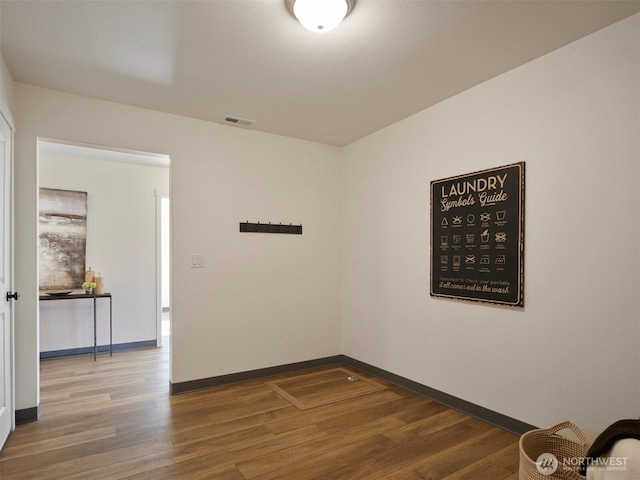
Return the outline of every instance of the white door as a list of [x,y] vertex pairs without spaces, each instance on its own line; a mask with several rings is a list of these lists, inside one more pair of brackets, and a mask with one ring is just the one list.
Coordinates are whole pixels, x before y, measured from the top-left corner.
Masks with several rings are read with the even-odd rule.
[[3,446],[13,426],[13,416],[12,361],[12,316],[13,300],[9,295],[13,294],[12,288],[11,251],[11,200],[12,196],[11,187],[12,131],[4,116],[0,112],[0,296],[0,436],[0,449]]

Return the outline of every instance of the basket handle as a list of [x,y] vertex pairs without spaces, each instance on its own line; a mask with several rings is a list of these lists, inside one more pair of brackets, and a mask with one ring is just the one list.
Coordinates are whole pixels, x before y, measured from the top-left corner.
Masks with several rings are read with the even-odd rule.
[[550,434],[554,434],[566,428],[570,430],[579,438],[582,443],[582,445],[587,447],[591,446],[592,442],[575,424],[570,421],[563,421],[549,428],[544,430],[546,432]]

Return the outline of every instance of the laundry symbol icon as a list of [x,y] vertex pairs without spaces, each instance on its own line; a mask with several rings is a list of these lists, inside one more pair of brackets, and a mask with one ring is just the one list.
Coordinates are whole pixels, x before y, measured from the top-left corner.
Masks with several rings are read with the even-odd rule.
[[447,264],[448,262],[448,256],[446,255],[442,255],[441,258],[441,264]]
[[482,256],[480,260],[480,264],[485,264],[485,265],[490,263],[490,260],[489,255],[482,255]]
[[489,222],[491,219],[491,214],[487,212],[482,212],[480,218],[482,222]]
[[469,224],[473,224],[475,220],[475,216],[474,214],[471,214],[467,215],[467,223]]
[[454,243],[458,244],[459,242],[460,244],[461,239],[461,235],[453,235],[453,239]]
[[489,230],[486,230],[481,233],[481,241],[486,243],[487,242],[489,241]]
[[506,264],[506,260],[505,255],[499,255],[496,257],[495,264],[503,265]]
[[441,236],[441,245],[444,246],[448,245],[448,235],[445,235]]
[[467,243],[472,243],[474,242],[475,234],[466,234],[466,239]]
[[460,216],[454,216],[453,219],[453,224],[456,225],[461,225],[462,223],[462,217]]
[[461,256],[459,255],[454,255],[453,258],[453,264],[454,268],[455,266],[459,267],[461,264]]
[[476,261],[475,256],[476,255],[465,255],[465,263],[468,264],[475,264]]
[[442,226],[446,226],[448,225],[448,221],[446,217],[444,217],[441,223]]
[[496,212],[496,216],[498,221],[504,221],[506,216],[506,210],[501,210],[503,211],[498,211]]
[[506,242],[507,238],[507,236],[506,232],[499,232],[495,234],[495,241],[500,243],[505,242]]

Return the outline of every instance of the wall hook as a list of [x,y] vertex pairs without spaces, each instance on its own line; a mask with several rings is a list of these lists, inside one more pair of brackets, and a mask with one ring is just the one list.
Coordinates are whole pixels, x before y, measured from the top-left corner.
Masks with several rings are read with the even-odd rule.
[[302,224],[298,225],[293,225],[291,222],[287,227],[286,223],[284,226],[281,221],[277,224],[271,222],[265,223],[251,223],[248,221],[239,223],[239,227],[240,232],[265,233],[297,234],[302,235]]

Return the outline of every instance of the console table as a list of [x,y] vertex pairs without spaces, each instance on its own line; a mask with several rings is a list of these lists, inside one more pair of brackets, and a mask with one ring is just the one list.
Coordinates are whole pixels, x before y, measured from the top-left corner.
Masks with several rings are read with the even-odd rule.
[[113,352],[112,333],[112,296],[110,293],[94,294],[83,294],[51,295],[46,294],[39,296],[40,301],[62,300],[93,299],[93,321],[94,343],[94,361],[96,361],[97,355],[97,298],[109,298],[109,327],[110,335],[109,352],[111,357]]

